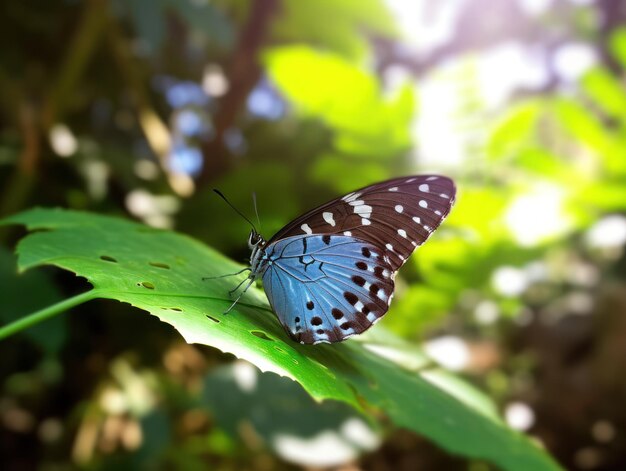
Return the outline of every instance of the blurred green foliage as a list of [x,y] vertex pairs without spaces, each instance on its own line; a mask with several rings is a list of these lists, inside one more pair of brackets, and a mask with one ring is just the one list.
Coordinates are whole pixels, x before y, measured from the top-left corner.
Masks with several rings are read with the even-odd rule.
[[[2,22],[0,60],[0,213],[2,218],[35,206],[55,206],[130,217],[156,227],[173,227],[240,261],[246,256],[247,225],[209,191],[217,186],[245,213],[252,214],[251,191],[257,192],[263,232],[268,236],[301,212],[357,187],[393,176],[435,170],[456,178],[459,198],[448,220],[405,266],[399,276],[395,303],[377,330],[394,332],[378,348],[401,342],[390,350],[408,371],[428,370],[431,360],[422,360],[434,340],[451,337],[463,342],[468,360],[459,367],[463,379],[449,375],[442,389],[482,411],[486,400],[465,382],[476,384],[506,413],[511,402],[523,402],[535,412],[529,431],[568,469],[624,469],[626,440],[614,431],[626,427],[621,402],[625,385],[619,372],[626,336],[624,313],[626,177],[626,31],[620,2],[554,0],[548,10],[530,13],[515,2],[460,1],[448,38],[430,43],[425,30],[418,44],[409,43],[403,15],[391,14],[392,1],[344,1],[246,0],[186,1],[52,0],[33,4],[9,0],[0,6]],[[109,469],[116,464],[129,467],[257,469],[313,465],[305,460],[288,462],[264,436],[277,432],[253,414],[269,405],[257,395],[226,397],[249,405],[224,416],[214,387],[231,391],[232,357],[208,348],[186,346],[170,329],[122,305],[98,301],[76,309],[71,318],[58,317],[3,342],[0,457],[12,469],[76,466]],[[21,232],[0,229],[1,322],[5,323],[89,288],[72,277],[47,269],[17,275],[11,252]],[[494,49],[511,43],[520,44],[540,57],[547,77],[541,85],[520,85],[495,107],[488,102],[481,68]],[[383,449],[360,459],[364,466],[405,460],[415,469],[486,469],[486,463],[455,459],[415,437],[396,443],[391,427],[378,426]],[[304,414],[314,433],[318,408],[301,393],[270,375],[258,381],[280,400],[303,399],[294,421]],[[139,257],[147,249],[112,223],[108,247]],[[573,44],[590,48],[594,60],[577,76],[561,74],[561,68],[575,69],[585,57],[559,58],[560,49]],[[200,276],[220,272],[230,262],[212,252]],[[451,105],[448,128],[437,135],[433,113]],[[254,337],[248,353],[264,360],[264,338]],[[494,69],[500,83],[511,79],[511,60]],[[78,236],[67,248],[93,252],[94,247]],[[382,404],[367,413],[381,419],[390,415],[390,404]],[[412,430],[438,429],[438,416]],[[319,411],[318,435],[332,428]],[[459,141],[460,161],[447,154]],[[425,14],[435,23],[440,5]],[[94,229],[81,221],[76,234]],[[36,233],[28,237],[54,237],[53,233]],[[183,282],[163,276],[162,283]],[[440,144],[433,158],[432,141]],[[244,317],[231,321],[240,328]]]
[[[236,271],[241,268],[194,241],[171,232],[152,229],[126,221],[84,213],[39,209],[9,217],[3,223],[23,224],[34,233],[21,240],[18,250],[20,270],[50,263],[85,277],[94,289],[76,297],[76,304],[97,298],[116,299],[147,311],[174,326],[189,343],[205,344],[248,361],[263,371],[275,373],[297,381],[315,400],[331,399],[347,403],[358,409],[380,409],[397,425],[418,431],[450,451],[491,461],[506,469],[558,469],[554,463],[529,441],[509,430],[491,413],[485,414],[472,398],[481,396],[460,380],[443,382],[444,387],[436,387],[446,378],[431,369],[426,376],[409,373],[381,357],[368,353],[367,344],[309,346],[291,341],[277,321],[260,291],[252,290],[228,314],[222,313],[232,302],[226,295],[229,283],[225,277],[203,283],[203,273],[213,276]],[[272,425],[280,430],[283,421],[273,414]],[[318,430],[328,427],[324,420],[318,420]],[[291,421],[300,414],[291,413]]]

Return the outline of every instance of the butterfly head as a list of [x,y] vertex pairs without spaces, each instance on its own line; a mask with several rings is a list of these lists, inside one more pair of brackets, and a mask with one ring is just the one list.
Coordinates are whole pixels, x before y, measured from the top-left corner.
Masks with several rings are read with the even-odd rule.
[[258,248],[262,248],[265,244],[265,239],[254,229],[252,229],[249,236],[248,243],[249,249],[253,251]]
[[248,245],[251,251],[250,264],[251,262],[251,269],[253,276],[260,273],[264,258],[266,241],[255,229],[252,229],[250,233],[248,241]]

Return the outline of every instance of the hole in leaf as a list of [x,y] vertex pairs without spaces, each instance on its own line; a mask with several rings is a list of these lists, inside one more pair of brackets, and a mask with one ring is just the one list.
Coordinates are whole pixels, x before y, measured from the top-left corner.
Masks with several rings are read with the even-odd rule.
[[150,282],[142,282],[141,285],[142,286],[148,289],[155,289],[155,285]]
[[156,262],[149,262],[149,265],[160,268],[166,269],[170,269],[170,266],[164,263]]
[[259,338],[266,340],[273,341],[273,339],[271,338],[265,333],[261,331],[255,330],[251,331],[250,332],[250,333]]
[[106,255],[102,255],[101,257],[100,255],[100,259],[104,261],[115,263],[117,263],[117,260],[114,258],[110,256]]
[[220,320],[207,314],[206,317],[210,320],[216,323],[220,323]]

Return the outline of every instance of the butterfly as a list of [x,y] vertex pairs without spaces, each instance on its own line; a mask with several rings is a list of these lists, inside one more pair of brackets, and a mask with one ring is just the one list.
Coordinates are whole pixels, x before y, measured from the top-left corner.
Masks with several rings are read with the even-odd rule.
[[367,186],[315,208],[288,224],[267,241],[252,227],[248,242],[251,253],[248,281],[244,293],[254,281],[260,278],[272,308],[288,335],[294,340],[303,344],[336,343],[365,331],[381,319],[388,309],[393,297],[395,275],[416,248],[423,244],[447,216],[454,202],[456,192],[454,182],[448,177],[436,175],[421,175],[393,179]]

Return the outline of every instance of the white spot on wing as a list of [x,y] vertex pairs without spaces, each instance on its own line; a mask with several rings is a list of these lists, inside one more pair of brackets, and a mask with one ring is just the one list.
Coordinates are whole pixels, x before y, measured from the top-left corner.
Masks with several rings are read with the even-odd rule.
[[406,183],[411,183],[417,179],[415,178],[411,178],[407,180]]
[[344,235],[347,236],[352,236],[352,233],[349,231],[344,231]]
[[399,213],[402,213],[404,209],[402,205],[396,205],[395,207],[395,211]]
[[432,177],[429,177],[425,180],[429,181],[432,181],[437,179],[440,177],[435,176],[430,176]]
[[386,247],[389,250],[393,250],[393,248],[392,244],[388,243],[387,242]]
[[373,313],[371,312],[367,314],[367,319],[371,322],[373,323],[374,322],[378,319],[376,315]]
[[418,224],[421,224],[421,218],[419,217],[413,217],[412,220]]
[[334,227],[336,224],[336,222],[334,220],[333,213],[329,212],[324,212],[322,216],[327,223]]
[[393,192],[394,192],[398,191],[398,187],[392,187],[388,189],[388,191]]
[[427,208],[428,206],[428,205],[427,201],[423,200],[420,200],[419,202],[419,206],[423,208]]
[[422,184],[419,186],[419,190],[422,192],[429,192],[429,185],[427,184]]
[[350,193],[342,198],[343,201],[350,202],[355,200],[361,195],[358,193],[353,193],[355,192],[351,193]]
[[397,232],[401,237],[406,238],[407,236],[407,235],[406,231],[402,229],[398,229]]
[[450,196],[448,194],[442,193],[441,195],[440,193],[440,197],[447,199],[450,199]]
[[359,205],[354,207],[354,212],[363,218],[370,218],[372,213],[372,207],[368,205],[362,204]]
[[362,224],[368,226],[366,225],[370,225],[371,223],[370,219],[364,218],[362,218]]
[[362,302],[360,301],[358,301],[354,306],[357,311],[361,311],[362,310],[364,306]]
[[442,214],[442,212],[438,210],[435,210],[434,213],[439,216],[443,215]]
[[303,224],[302,223],[301,228],[304,232],[308,234],[312,234],[312,230],[308,224]]

